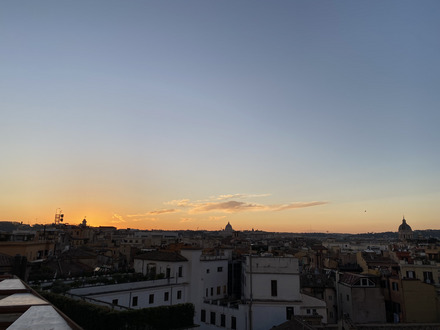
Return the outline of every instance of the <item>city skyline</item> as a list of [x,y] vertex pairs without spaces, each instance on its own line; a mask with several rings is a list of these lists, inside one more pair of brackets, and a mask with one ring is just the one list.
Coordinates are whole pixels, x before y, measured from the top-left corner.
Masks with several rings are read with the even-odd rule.
[[260,1],[185,2],[133,1],[129,3],[101,1],[65,3],[24,1],[0,3],[1,76],[0,81],[0,148],[2,156],[0,180],[0,219],[30,223],[52,223],[57,209],[63,209],[67,223],[78,224],[85,217],[91,226],[107,225],[121,228],[219,230],[229,221],[236,230],[255,229],[278,232],[343,232],[350,233],[396,231],[404,215],[413,229],[439,229],[437,216],[440,212],[440,156],[437,151],[440,138],[439,124],[440,48],[440,4],[435,1],[414,2],[404,1],[335,2],[281,1],[277,3]]

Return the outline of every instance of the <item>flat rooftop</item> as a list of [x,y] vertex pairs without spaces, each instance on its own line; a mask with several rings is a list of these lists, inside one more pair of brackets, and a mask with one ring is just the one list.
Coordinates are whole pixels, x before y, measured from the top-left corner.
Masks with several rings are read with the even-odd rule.
[[22,329],[34,329],[41,330],[45,329],[58,330],[80,330],[81,328],[60,311],[53,306],[46,300],[40,296],[33,289],[28,286],[20,279],[9,276],[2,276],[0,279],[0,330],[7,329],[15,330]]

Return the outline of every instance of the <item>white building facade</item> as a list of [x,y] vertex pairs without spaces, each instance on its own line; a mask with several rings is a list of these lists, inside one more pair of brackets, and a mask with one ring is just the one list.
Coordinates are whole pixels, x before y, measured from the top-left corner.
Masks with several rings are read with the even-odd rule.
[[135,258],[135,270],[144,274],[149,274],[154,270],[155,274],[164,274],[165,278],[157,280],[74,289],[69,293],[98,304],[109,305],[119,309],[153,307],[183,303],[192,303],[195,308],[194,323],[200,325],[199,329],[240,329],[265,330],[282,323],[296,315],[321,315],[323,324],[327,322],[325,301],[300,293],[300,277],[298,259],[291,257],[272,257],[246,256],[243,261],[241,279],[237,279],[242,285],[240,300],[232,301],[228,295],[228,265],[232,257],[232,250],[225,250],[220,255],[210,256],[202,255],[202,249],[181,249],[180,254],[169,252],[148,253]]
[[72,289],[68,292],[73,298],[80,298],[95,304],[111,307],[118,310],[129,309],[137,309],[163,306],[179,304],[188,302],[188,292],[189,288],[188,283],[172,283],[172,279],[163,279],[159,280],[147,281],[87,287],[82,288]]
[[200,316],[200,329],[214,329],[219,327],[227,329],[240,329],[265,330],[282,323],[296,315],[321,315],[323,324],[327,322],[326,304],[322,300],[302,294],[300,290],[300,279],[298,259],[291,257],[272,257],[246,256],[242,266],[242,296],[240,301],[236,302],[217,300],[205,300],[201,307]]

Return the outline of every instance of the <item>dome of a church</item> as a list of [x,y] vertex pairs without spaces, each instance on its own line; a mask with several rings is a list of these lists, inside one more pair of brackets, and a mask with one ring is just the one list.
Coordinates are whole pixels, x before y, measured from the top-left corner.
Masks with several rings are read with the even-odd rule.
[[232,236],[233,236],[234,231],[230,223],[228,221],[228,224],[226,225],[224,230],[223,230],[221,235],[225,237]]
[[411,226],[409,226],[406,222],[405,218],[403,218],[402,222],[403,223],[399,226],[398,231],[399,240],[404,241],[408,240],[409,239],[413,239],[413,232]]
[[402,223],[399,227],[398,229],[399,231],[403,230],[407,230],[411,231],[412,229],[406,222],[406,221],[403,217]]

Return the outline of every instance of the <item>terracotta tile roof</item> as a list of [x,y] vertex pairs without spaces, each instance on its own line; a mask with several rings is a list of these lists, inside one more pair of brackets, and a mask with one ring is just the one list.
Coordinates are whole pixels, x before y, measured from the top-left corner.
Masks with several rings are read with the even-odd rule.
[[375,254],[376,253],[367,253],[363,252],[362,255],[363,258],[368,265],[386,265],[388,266],[397,265],[397,262],[390,258]]
[[344,283],[350,285],[354,285],[362,278],[375,278],[375,276],[366,274],[362,275],[353,273],[345,273],[340,277],[339,282]]

